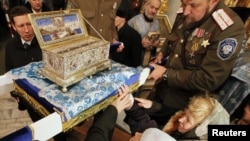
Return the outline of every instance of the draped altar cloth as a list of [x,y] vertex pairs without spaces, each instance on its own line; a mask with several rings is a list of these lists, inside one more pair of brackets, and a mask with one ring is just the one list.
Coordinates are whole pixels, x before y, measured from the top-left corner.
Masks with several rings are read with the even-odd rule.
[[249,63],[250,55],[250,50],[248,50],[244,44],[243,45],[239,54],[237,58],[233,68],[232,73],[226,81],[220,90],[218,95],[217,96],[218,101],[221,103],[228,112],[228,113],[232,115],[234,112],[242,102],[250,93],[250,61]]
[[126,84],[130,86],[138,81],[140,72],[140,69],[136,68],[128,67],[124,65],[111,61],[111,70],[105,70],[98,73],[92,76],[92,78],[88,77],[71,86],[68,87],[68,91],[64,93],[61,91],[61,87],[57,85],[48,79],[47,79],[40,74],[40,70],[43,66],[43,62],[33,62],[23,67],[18,68],[12,70],[7,73],[17,84],[29,94],[45,106],[51,106],[64,113],[64,117],[63,121],[67,121],[73,118],[83,111],[91,107],[105,99],[118,93],[118,89],[121,85]]

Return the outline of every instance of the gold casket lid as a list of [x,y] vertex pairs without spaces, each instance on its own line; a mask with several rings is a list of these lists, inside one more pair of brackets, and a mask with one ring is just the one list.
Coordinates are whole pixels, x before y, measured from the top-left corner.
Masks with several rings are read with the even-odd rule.
[[88,36],[88,34],[85,23],[82,16],[81,11],[78,9],[71,9],[69,10],[65,10],[46,12],[38,13],[34,13],[28,14],[28,16],[30,20],[36,36],[40,46],[43,49],[50,46],[51,44],[58,43],[63,44],[64,42],[68,42],[68,40],[72,39],[76,39],[86,37]]

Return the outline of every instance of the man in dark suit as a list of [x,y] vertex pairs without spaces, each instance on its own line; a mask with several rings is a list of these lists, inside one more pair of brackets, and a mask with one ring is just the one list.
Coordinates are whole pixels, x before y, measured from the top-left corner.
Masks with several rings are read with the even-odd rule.
[[[17,6],[10,10],[10,20],[13,28],[16,32],[15,36],[8,41],[7,41],[6,45],[5,54],[5,63],[6,71],[27,65],[28,63],[42,60],[42,51],[35,36],[31,23],[28,17],[28,13],[30,13],[30,10],[23,6]],[[31,106],[25,104],[25,103],[22,99],[16,98],[18,102],[18,106],[19,110],[23,110],[27,109],[28,112],[33,122],[40,120],[43,117],[37,113]],[[62,141],[67,140],[65,139],[64,134],[60,134],[55,137],[54,136],[54,140]]]
[[6,71],[23,66],[33,61],[41,61],[42,59],[42,52],[36,39],[30,22],[27,15],[30,11],[24,7],[20,6],[18,6],[12,9],[10,15],[11,24],[12,23],[13,28],[17,33],[14,38],[11,38],[6,44],[5,63],[6,67]]

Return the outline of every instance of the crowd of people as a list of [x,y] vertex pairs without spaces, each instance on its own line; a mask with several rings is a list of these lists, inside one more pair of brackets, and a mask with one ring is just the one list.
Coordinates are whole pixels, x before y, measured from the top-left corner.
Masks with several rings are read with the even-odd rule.
[[[101,2],[97,0],[87,1],[89,0],[64,0],[57,4],[53,2],[54,7],[47,5],[46,1],[38,0],[29,0],[21,6],[12,6],[7,10],[9,14],[12,27],[15,32],[15,36],[8,41],[6,45],[5,59],[6,71],[23,66],[31,62],[42,60],[42,53],[27,15],[29,13],[35,13],[62,9],[79,8],[90,25],[87,24],[87,29],[90,35],[107,40],[112,44],[121,43],[117,49],[110,53],[110,59],[131,67],[145,66],[149,65],[154,68],[147,79],[153,79],[158,81],[154,95],[152,99],[146,99],[138,97],[134,97],[130,94],[128,86],[124,85],[119,90],[119,94],[118,98],[104,110],[96,115],[93,124],[88,131],[86,141],[107,141],[111,139],[118,114],[125,110],[126,116],[124,120],[129,126],[131,131],[131,137],[130,141],[165,140],[196,139],[207,139],[207,128],[208,124],[230,124],[230,114],[216,98],[216,94],[225,83],[230,76],[240,51],[244,48],[246,41],[246,30],[240,17],[229,7],[225,5],[223,0],[181,0],[181,6],[177,13],[175,21],[171,32],[166,39],[163,47],[157,52],[156,50],[160,43],[160,39],[151,40],[148,33],[155,32],[160,32],[160,27],[159,22],[156,18],[157,13],[161,6],[161,0],[148,0],[144,1],[130,0],[104,0]],[[250,125],[250,111],[249,100],[243,108],[244,110],[233,123],[239,125]],[[19,104],[19,109],[22,110],[28,109],[29,114],[34,122],[42,118],[31,107],[27,107],[20,99],[16,98]],[[66,139],[64,134],[60,134],[54,138],[61,141]],[[161,61],[165,58],[168,58],[165,65]]]

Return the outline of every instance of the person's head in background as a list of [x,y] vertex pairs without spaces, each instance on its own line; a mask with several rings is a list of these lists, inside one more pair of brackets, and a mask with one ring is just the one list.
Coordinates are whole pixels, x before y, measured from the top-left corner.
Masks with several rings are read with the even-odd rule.
[[34,11],[37,13],[42,12],[42,2],[44,1],[40,0],[28,0],[28,1],[30,4],[33,12]]
[[186,16],[186,22],[185,22],[188,26],[188,24],[201,21],[204,17],[208,16],[209,14],[214,8],[218,3],[221,0],[181,0],[182,5],[181,5],[183,9],[183,15]]
[[191,98],[190,102],[188,106],[181,117],[178,120],[179,124],[177,128],[177,130],[181,133],[185,133],[193,129],[199,125],[207,116],[211,113],[215,106],[215,99],[211,97],[207,96],[199,96]]
[[123,26],[126,22],[126,15],[125,11],[124,11],[120,9],[118,9],[116,14],[115,21],[115,26],[117,29],[118,31],[122,26],[123,28]]
[[[183,111],[181,111],[177,112],[174,116],[173,115],[169,121],[162,130],[166,135],[170,134],[175,131],[179,131],[180,133],[184,134],[194,129],[204,121],[211,113],[215,108],[216,103],[216,99],[207,95],[199,95],[201,96],[196,96],[191,98],[189,104],[185,110]],[[140,140],[144,133],[139,133],[137,132],[134,137],[132,137],[130,141],[142,141]],[[149,138],[149,135],[147,135],[147,138]],[[229,123],[229,118],[228,121]]]
[[142,10],[145,17],[146,18],[149,20],[153,20],[157,14],[161,6],[161,0],[147,0],[143,6]]
[[11,24],[14,30],[18,33],[21,38],[22,39],[27,42],[32,40],[34,36],[34,32],[30,21],[28,17],[28,14],[31,12],[26,7],[22,6],[17,6],[13,8],[12,8],[10,12],[10,18]]
[[215,124],[219,125],[224,124],[228,124],[230,123],[229,116],[228,112],[225,109],[215,98],[206,94],[207,95],[201,95],[195,96],[191,98],[188,105],[186,109],[182,111],[176,112],[176,114],[172,116],[163,129],[163,131],[169,134],[174,133],[176,131],[181,134],[183,138],[188,137],[198,138],[203,139],[207,139],[207,132],[208,134],[207,128],[208,124]]
[[240,125],[250,125],[250,100],[248,100],[245,107],[244,106],[244,111],[243,115],[239,120],[237,124]]

